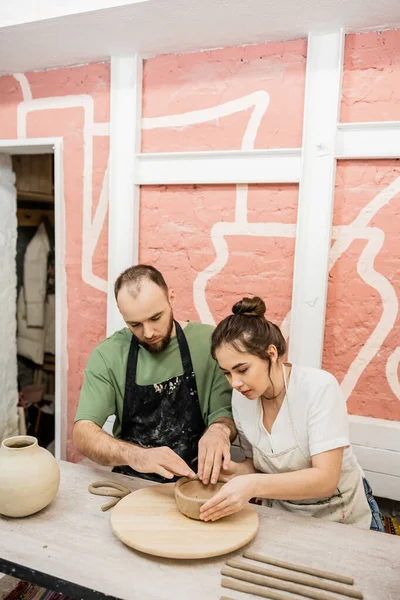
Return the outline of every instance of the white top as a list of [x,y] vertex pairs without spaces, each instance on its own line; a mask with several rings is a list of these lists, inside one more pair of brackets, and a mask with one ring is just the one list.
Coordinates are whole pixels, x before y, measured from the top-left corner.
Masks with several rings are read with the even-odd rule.
[[[269,435],[263,424],[263,413],[260,399],[252,400],[248,399],[238,391],[233,390],[232,401],[233,415],[239,434],[240,444],[247,457],[253,458],[252,448],[256,447],[263,452],[276,454],[287,450],[298,443],[305,455],[311,456],[340,447],[345,447],[342,468],[353,468],[357,462],[349,442],[348,416],[345,399],[337,381],[334,376],[324,370],[293,365],[288,386],[287,393]],[[288,402],[290,401],[291,421]]]

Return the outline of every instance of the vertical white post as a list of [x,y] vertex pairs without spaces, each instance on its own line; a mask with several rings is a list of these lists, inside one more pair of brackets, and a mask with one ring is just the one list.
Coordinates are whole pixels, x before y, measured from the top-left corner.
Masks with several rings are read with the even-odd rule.
[[289,361],[306,366],[320,367],[322,359],[327,291],[329,253],[330,249],[336,166],[335,145],[340,106],[343,63],[344,39],[343,30],[330,34],[310,34],[308,40],[308,50],[303,135],[302,172],[300,182],[293,286],[292,309],[289,348]]
[[107,326],[107,336],[124,326],[124,322],[115,303],[113,288],[115,280],[124,269],[138,262],[139,236],[139,212],[140,186],[134,184],[136,163],[136,154],[140,152],[141,146],[142,82],[142,58],[137,55],[130,57],[111,57],[111,106],[110,129],[110,187],[109,210],[108,261]]
[[0,408],[0,445],[4,439],[18,434],[18,411],[17,407],[18,399],[17,376],[17,325],[15,316],[16,310],[16,289],[17,285],[16,252],[17,228],[15,175],[13,171],[11,156],[4,154],[0,154],[0,287],[1,291],[0,298],[0,328],[2,340],[2,349],[0,353],[0,386],[1,391]]
[[66,251],[65,208],[63,172],[63,142],[61,138],[54,141],[54,185],[55,199],[54,203],[55,211],[55,270],[56,274],[55,283],[56,287],[55,294],[56,312],[55,337],[56,358],[55,373],[55,457],[64,461],[67,457],[68,407],[68,358],[67,343],[68,331],[67,280],[65,258]]

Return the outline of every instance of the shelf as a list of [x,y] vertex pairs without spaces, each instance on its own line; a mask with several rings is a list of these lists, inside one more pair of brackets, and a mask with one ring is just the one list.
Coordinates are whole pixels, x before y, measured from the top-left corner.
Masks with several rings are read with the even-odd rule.
[[22,191],[17,189],[17,201],[34,201],[50,203],[54,203],[54,194],[49,194],[38,192],[32,192]]

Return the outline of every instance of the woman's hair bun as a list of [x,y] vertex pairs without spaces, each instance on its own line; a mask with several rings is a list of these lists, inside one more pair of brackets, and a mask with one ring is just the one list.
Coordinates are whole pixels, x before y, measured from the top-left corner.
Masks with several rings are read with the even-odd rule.
[[264,317],[266,310],[266,306],[263,300],[260,297],[256,296],[252,298],[243,297],[241,301],[237,302],[232,308],[232,313],[236,315]]

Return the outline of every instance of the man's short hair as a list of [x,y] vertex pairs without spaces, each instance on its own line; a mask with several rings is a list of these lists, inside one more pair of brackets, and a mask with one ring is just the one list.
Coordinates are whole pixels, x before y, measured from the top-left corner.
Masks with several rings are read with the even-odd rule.
[[129,286],[130,290],[133,295],[137,295],[140,291],[141,284],[143,280],[150,280],[161,288],[168,296],[168,287],[163,276],[160,271],[150,265],[141,264],[130,267],[120,274],[116,280],[114,286],[114,291],[116,300],[120,289],[125,285]]

